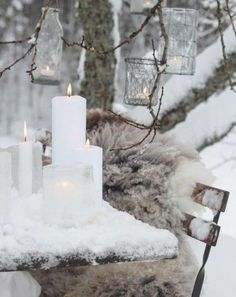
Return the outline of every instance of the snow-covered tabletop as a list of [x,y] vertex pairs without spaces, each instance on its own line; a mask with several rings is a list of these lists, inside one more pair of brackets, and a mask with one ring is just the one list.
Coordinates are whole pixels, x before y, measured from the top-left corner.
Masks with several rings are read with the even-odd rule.
[[157,229],[136,219],[127,213],[118,211],[105,202],[99,202],[90,206],[90,210],[85,208],[79,218],[76,226],[67,228],[53,224],[49,225],[44,223],[42,215],[42,195],[38,194],[26,199],[19,198],[16,194],[13,194],[11,216],[8,223],[5,223],[0,226],[0,271],[41,269],[45,269],[58,266],[73,265],[90,265],[103,264],[113,262],[135,261],[156,260],[166,258],[173,258],[177,256],[178,252],[178,240],[173,234],[166,230],[161,229]]

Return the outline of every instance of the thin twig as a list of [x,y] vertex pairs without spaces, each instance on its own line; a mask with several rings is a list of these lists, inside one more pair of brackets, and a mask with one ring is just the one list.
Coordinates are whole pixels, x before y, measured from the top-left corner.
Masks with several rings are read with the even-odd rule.
[[128,44],[140,34],[155,14],[158,8],[164,0],[158,0],[157,4],[152,7],[149,12],[147,16],[143,22],[137,30],[133,32],[126,38],[117,45],[111,48],[105,49],[97,48],[87,42],[86,41],[84,36],[83,36],[81,41],[79,42],[71,42],[67,41],[63,36],[62,39],[66,45],[66,46],[71,47],[77,46],[83,48],[88,51],[92,52],[100,56],[108,55],[109,54],[115,51],[121,47],[127,44]]
[[230,19],[231,24],[235,35],[236,37],[236,28],[234,22],[234,18],[235,14],[232,14],[231,11],[229,4],[229,0],[225,0],[225,10],[227,13]]
[[31,38],[31,36],[30,36],[26,38],[21,40],[17,40],[5,41],[0,41],[0,45],[7,45],[14,44],[12,45],[19,44],[20,44],[28,42]]
[[17,64],[21,61],[24,60],[34,49],[34,52],[31,65],[30,64],[30,69],[26,72],[30,75],[32,83],[34,81],[33,72],[36,68],[35,62],[37,50],[37,43],[39,35],[43,22],[44,21],[49,8],[53,0],[49,0],[46,5],[46,8],[38,23],[34,32],[31,36],[21,40],[11,41],[2,41],[1,40],[0,45],[9,44],[19,44],[27,41],[29,42],[32,38],[36,39],[34,41],[29,47],[23,54],[23,55],[18,58],[13,62],[2,70],[0,72],[0,78],[2,77],[4,73],[10,70]]

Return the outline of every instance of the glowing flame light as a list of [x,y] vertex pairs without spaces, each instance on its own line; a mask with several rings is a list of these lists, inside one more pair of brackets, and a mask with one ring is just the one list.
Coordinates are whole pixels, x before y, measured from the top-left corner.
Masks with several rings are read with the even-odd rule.
[[153,7],[152,6],[152,2],[149,0],[145,0],[145,6],[149,8]]
[[64,189],[68,189],[71,185],[72,184],[68,181],[63,181],[61,184]]
[[25,120],[24,123],[24,141],[27,142],[27,125]]
[[72,86],[70,82],[67,89],[67,95],[68,97],[72,96]]
[[86,141],[86,146],[90,146],[90,140],[88,138]]

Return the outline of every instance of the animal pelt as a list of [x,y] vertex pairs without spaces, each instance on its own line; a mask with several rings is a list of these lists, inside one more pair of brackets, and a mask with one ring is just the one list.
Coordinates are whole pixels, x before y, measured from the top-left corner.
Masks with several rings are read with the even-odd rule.
[[153,143],[149,143],[149,139],[143,144],[128,150],[116,150],[116,148],[128,146],[143,138],[144,132],[125,124],[109,114],[94,110],[88,113],[88,136],[93,144],[102,146],[104,150],[104,197],[113,207],[127,212],[139,219],[158,228],[165,228],[178,235],[180,255],[175,259],[146,263],[113,264],[95,267],[74,268],[33,273],[36,278],[42,286],[42,297],[123,297],[150,297],[189,297],[196,272],[194,258],[188,245],[182,234],[182,221],[183,211],[195,211],[199,210],[191,200],[190,195],[196,182],[211,183],[212,177],[200,162],[197,152],[164,135],[158,135]]

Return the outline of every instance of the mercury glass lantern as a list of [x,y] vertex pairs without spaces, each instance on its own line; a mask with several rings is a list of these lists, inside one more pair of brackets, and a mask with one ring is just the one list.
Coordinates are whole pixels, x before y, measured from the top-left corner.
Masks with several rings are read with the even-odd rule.
[[[63,42],[61,38],[63,35],[63,31],[62,26],[59,19],[59,9],[50,7],[47,12],[41,28],[37,42],[37,51],[35,63],[36,65],[36,69],[33,74],[34,74],[34,83],[38,84],[49,85],[59,85],[60,81],[61,70],[62,56],[62,52]],[[44,13],[46,8],[44,6],[42,9],[42,16]]]
[[[167,7],[163,9],[163,16],[165,27],[169,40],[168,50],[167,57],[167,65],[165,73],[170,74],[189,75],[193,75],[195,71],[196,66],[197,44],[198,11],[197,9],[185,8]],[[159,43],[158,54],[158,59],[161,60],[165,44],[164,40],[162,37]]]
[[[150,95],[153,89],[156,77],[157,77],[157,71],[155,61],[151,59],[137,58],[125,58],[126,68],[126,76],[125,91],[124,102],[129,105],[146,106],[150,103]],[[159,85],[153,94],[152,101],[152,105],[157,105],[158,99],[158,93]]]

